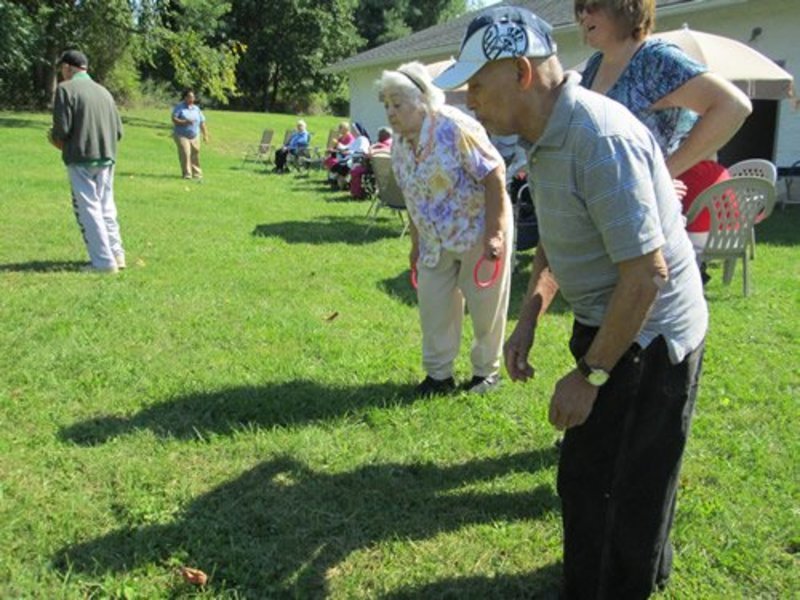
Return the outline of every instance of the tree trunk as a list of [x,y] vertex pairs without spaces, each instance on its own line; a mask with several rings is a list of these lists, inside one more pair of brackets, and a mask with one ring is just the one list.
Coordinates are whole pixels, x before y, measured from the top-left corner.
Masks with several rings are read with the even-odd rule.
[[47,48],[43,61],[35,66],[33,74],[35,90],[37,90],[38,104],[44,108],[52,108],[57,84],[57,75],[54,65],[58,57],[56,50],[51,48]]
[[271,79],[271,86],[270,103],[272,107],[276,106],[278,98],[278,94],[280,87],[281,76],[280,72],[280,68],[276,66],[274,73]]
[[264,84],[261,89],[261,107],[264,112],[269,112],[270,105],[269,96],[269,83],[270,77],[268,72],[263,81]]

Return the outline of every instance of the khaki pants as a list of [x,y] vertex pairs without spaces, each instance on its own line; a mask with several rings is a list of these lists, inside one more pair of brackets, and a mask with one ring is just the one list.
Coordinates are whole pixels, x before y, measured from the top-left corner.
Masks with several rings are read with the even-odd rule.
[[[511,260],[510,250],[513,233],[506,230],[506,246],[499,275],[496,282],[489,288],[478,288],[474,282],[473,271],[484,250],[483,241],[462,253],[443,251],[436,267],[429,268],[418,262],[418,297],[422,330],[422,356],[423,367],[427,375],[440,380],[452,376],[454,363],[459,351],[465,299],[473,325],[474,338],[471,350],[472,375],[485,377],[499,372],[502,353],[510,288]],[[481,280],[486,280],[492,275],[493,264],[485,260],[480,273]]]
[[200,136],[199,135],[194,138],[189,138],[177,135],[173,135],[176,144],[183,177],[188,178],[194,177],[198,178],[202,178],[202,171],[199,164]]

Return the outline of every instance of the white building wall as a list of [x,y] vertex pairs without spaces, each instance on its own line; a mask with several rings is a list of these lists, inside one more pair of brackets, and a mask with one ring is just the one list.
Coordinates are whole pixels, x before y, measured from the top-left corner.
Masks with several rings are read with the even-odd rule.
[[360,69],[349,73],[350,96],[350,119],[362,123],[367,129],[374,142],[379,127],[387,124],[384,108],[378,99],[374,84],[382,72],[383,68],[373,68],[369,69]]

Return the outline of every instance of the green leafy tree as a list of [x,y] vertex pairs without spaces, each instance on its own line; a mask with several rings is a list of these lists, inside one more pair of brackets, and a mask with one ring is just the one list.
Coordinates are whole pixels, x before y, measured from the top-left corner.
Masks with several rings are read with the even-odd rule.
[[13,3],[0,0],[0,55],[5,58],[0,63],[0,97],[5,105],[19,105],[28,103],[33,95],[32,82],[28,74],[34,64],[35,24],[25,10]]
[[6,57],[14,56],[4,64],[3,82],[15,81],[18,94],[12,98],[4,95],[2,101],[8,103],[45,105],[51,101],[56,83],[55,61],[64,49],[78,46],[89,56],[92,75],[101,81],[108,75],[116,60],[126,52],[134,34],[131,7],[126,0],[1,0],[0,5],[0,33],[0,44]]
[[412,0],[360,0],[354,18],[359,31],[365,39],[364,50],[392,41],[437,24],[463,13],[466,9],[465,0],[427,0],[423,2]]
[[244,94],[239,106],[267,110],[279,108],[298,109],[296,103],[315,94],[334,92],[342,86],[341,78],[321,72],[326,66],[355,52],[363,40],[357,33],[352,18],[356,0],[275,0],[265,3],[260,0],[235,0],[228,21],[229,35],[242,41],[248,48],[237,69],[239,84]]
[[231,9],[231,3],[224,0],[144,0],[138,7],[137,19],[140,25],[141,37],[141,55],[144,63],[143,71],[146,76],[159,81],[167,81],[178,89],[190,87],[220,104],[227,104],[230,99],[238,94],[236,67],[247,47],[233,39],[229,39],[224,30],[224,19]]

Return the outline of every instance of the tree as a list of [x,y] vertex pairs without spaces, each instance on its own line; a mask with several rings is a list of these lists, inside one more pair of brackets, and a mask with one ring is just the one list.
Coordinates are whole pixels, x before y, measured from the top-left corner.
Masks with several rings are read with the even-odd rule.
[[79,47],[89,56],[91,76],[108,84],[118,97],[124,97],[145,76],[176,88],[191,87],[222,105],[234,98],[238,106],[264,109],[297,108],[314,96],[329,97],[344,93],[343,77],[322,72],[327,66],[360,50],[399,38],[436,23],[465,9],[463,0],[268,0],[49,0],[0,0],[0,50],[5,59],[0,68],[0,103],[4,105],[34,104],[43,105],[51,102],[56,83],[55,63],[62,50]]
[[32,94],[32,83],[27,75],[32,67],[35,38],[35,24],[28,14],[20,7],[14,4],[0,0],[0,54],[5,58],[0,63],[0,95],[8,105],[24,104]]
[[115,61],[126,52],[133,35],[131,8],[127,0],[17,0],[0,2],[0,48],[15,59],[5,61],[2,82],[15,81],[17,96],[9,98],[4,95],[3,101],[10,104],[34,103],[41,106],[51,102],[56,84],[55,62],[62,51],[68,48],[81,48],[89,56],[91,71],[97,79],[102,80],[112,68]]
[[238,67],[237,78],[243,94],[242,106],[267,110],[290,105],[293,101],[311,94],[331,92],[342,85],[339,77],[322,73],[324,67],[353,53],[362,42],[355,29],[351,16],[355,7],[355,0],[275,0],[265,3],[260,0],[235,0],[227,22],[229,35],[241,40],[248,48]]
[[414,0],[360,0],[354,18],[359,31],[366,41],[363,49],[368,49],[403,37],[409,34],[432,26],[463,13],[466,9],[465,0],[428,0],[421,2]]
[[140,25],[142,54],[144,72],[155,79],[169,82],[176,88],[192,88],[223,105],[237,95],[236,66],[246,49],[244,45],[233,39],[228,39],[224,29],[224,18],[231,9],[231,3],[225,0],[145,0],[140,3],[137,17]]

